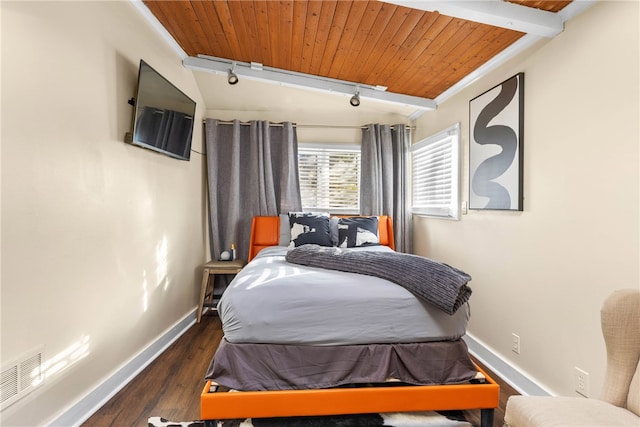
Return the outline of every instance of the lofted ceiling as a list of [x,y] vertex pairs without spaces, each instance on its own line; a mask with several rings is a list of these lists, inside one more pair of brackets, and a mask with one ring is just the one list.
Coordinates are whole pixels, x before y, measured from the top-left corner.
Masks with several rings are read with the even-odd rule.
[[532,33],[536,39],[552,37],[562,31],[563,22],[568,18],[558,13],[573,2],[560,0],[456,1],[412,1],[284,0],[191,0],[143,0],[144,4],[186,54],[185,65],[191,64],[194,69],[205,69],[210,62],[212,71],[221,73],[232,66],[245,67],[248,72],[262,69],[290,72],[304,80],[316,77],[350,83],[345,90],[352,91],[354,83],[374,97],[377,91],[404,96],[401,101],[428,100],[433,104],[416,103],[420,108],[435,107],[435,100],[490,62],[519,40]]

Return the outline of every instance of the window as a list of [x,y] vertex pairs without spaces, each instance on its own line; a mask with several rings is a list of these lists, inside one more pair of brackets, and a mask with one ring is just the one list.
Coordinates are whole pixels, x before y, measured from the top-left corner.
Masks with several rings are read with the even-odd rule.
[[311,211],[324,211],[334,213],[359,213],[360,146],[352,146],[300,144],[298,149],[300,189],[303,209]]
[[426,138],[411,147],[412,161],[412,210],[413,214],[455,219],[459,219],[459,141],[460,125],[459,123],[435,135]]

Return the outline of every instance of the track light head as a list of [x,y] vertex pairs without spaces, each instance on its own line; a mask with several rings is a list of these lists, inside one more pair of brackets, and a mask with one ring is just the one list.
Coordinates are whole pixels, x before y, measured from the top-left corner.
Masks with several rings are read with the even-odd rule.
[[233,85],[237,84],[239,80],[237,75],[231,70],[229,70],[228,73],[228,84]]
[[233,85],[238,84],[239,80],[238,76],[234,73],[236,64],[235,62],[236,61],[232,62],[232,67],[228,71],[228,84]]
[[359,92],[356,92],[350,99],[350,105],[354,107],[358,107],[360,105],[360,101]]

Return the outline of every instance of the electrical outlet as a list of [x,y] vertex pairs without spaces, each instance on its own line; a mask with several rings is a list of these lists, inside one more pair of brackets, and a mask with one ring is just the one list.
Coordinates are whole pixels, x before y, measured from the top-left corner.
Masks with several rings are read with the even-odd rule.
[[520,354],[520,338],[518,334],[512,333],[512,351],[517,354]]
[[583,370],[575,366],[574,377],[575,391],[581,395],[585,397],[589,397],[589,374]]

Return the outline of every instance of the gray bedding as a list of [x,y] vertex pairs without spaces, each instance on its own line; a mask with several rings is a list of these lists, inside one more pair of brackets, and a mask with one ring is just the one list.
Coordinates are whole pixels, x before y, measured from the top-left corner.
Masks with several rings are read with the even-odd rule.
[[305,346],[266,344],[232,344],[223,339],[208,369],[206,378],[235,390],[276,390],[326,388],[356,384],[382,383],[391,379],[414,385],[455,384],[471,381],[478,372],[469,357],[465,343],[461,340],[421,343],[330,346]]
[[[226,340],[230,343],[279,344],[325,346],[394,343],[408,343],[455,340],[464,335],[469,317],[468,303],[464,303],[451,316],[434,305],[419,299],[407,289],[384,279],[360,274],[342,272],[293,264],[286,261],[285,256],[289,248],[281,247],[271,247],[265,249],[235,277],[224,293],[218,305],[218,311],[221,319]],[[392,251],[387,246],[370,247],[349,249],[353,251]]]
[[404,287],[415,295],[432,304],[451,315],[470,298],[471,290],[466,284],[472,279],[467,273],[445,264],[420,256],[390,251],[356,251],[334,247],[324,247],[312,244],[307,244],[294,249],[287,253],[286,261],[308,266],[369,275],[385,279]]

